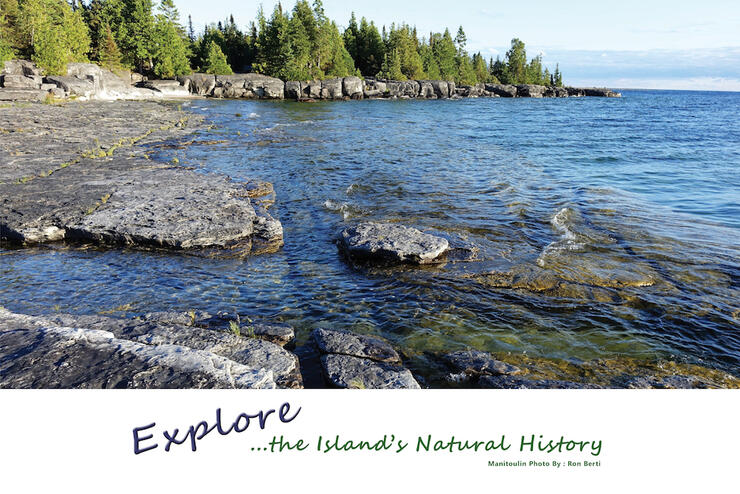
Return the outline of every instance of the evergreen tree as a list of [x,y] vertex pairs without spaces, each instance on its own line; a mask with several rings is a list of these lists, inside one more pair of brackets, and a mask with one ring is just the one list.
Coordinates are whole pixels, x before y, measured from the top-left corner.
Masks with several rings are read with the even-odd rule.
[[510,74],[508,65],[499,58],[498,56],[491,70],[492,76],[502,84],[512,84],[512,79]]
[[275,77],[286,79],[290,75],[292,70],[291,63],[293,54],[290,37],[290,29],[289,18],[283,13],[282,6],[278,3],[274,10],[270,19],[266,22],[265,27],[259,34],[258,43],[259,51],[257,68],[259,72]]
[[152,51],[153,59],[153,71],[156,76],[162,78],[170,78],[191,73],[188,57],[187,46],[183,27],[179,23],[179,13],[172,0],[162,0],[160,6],[160,14],[156,16],[154,36],[154,46]]
[[122,4],[122,19],[115,39],[122,49],[127,63],[142,72],[152,68],[155,48],[155,21],[152,10],[152,0],[119,0]]
[[526,52],[524,43],[516,37],[511,42],[511,46],[506,55],[507,60],[508,78],[511,84],[523,84],[527,83],[528,76]]
[[360,60],[358,45],[360,34],[360,30],[357,23],[356,17],[354,12],[352,11],[348,26],[343,33],[343,38],[346,49],[356,62]]
[[473,68],[477,82],[482,83],[490,81],[490,74],[488,68],[484,59],[479,52],[473,56]]
[[36,63],[48,74],[66,74],[66,64],[70,62],[86,62],[90,44],[88,30],[80,11],[73,11],[70,5],[64,0],[25,0],[20,6],[18,13],[19,38],[24,47],[24,56],[30,55],[30,59]]
[[4,61],[13,59],[15,55],[11,45],[10,30],[5,16],[1,10],[0,12],[0,63],[4,62]]
[[110,26],[106,23],[105,28],[105,38],[100,47],[99,54],[99,62],[101,66],[109,70],[114,70],[122,68],[122,56],[113,36]]
[[440,73],[440,77],[445,80],[455,80],[458,75],[458,68],[456,62],[456,48],[448,29],[447,28],[442,36],[437,36],[433,44],[434,53]]
[[373,22],[369,22],[363,17],[360,23],[359,36],[357,42],[357,58],[353,54],[353,58],[362,75],[375,76],[381,69],[382,62],[384,58],[384,45],[380,34],[377,28]]
[[559,69],[559,64],[556,64],[556,68],[554,73],[553,76],[553,85],[557,87],[563,87],[563,83],[562,74]]
[[218,45],[215,41],[209,41],[207,54],[205,58],[204,63],[201,67],[202,71],[209,74],[226,75],[232,74],[233,72],[227,61],[226,57]]
[[195,42],[196,38],[191,15],[188,15],[188,37],[191,43],[191,44]]

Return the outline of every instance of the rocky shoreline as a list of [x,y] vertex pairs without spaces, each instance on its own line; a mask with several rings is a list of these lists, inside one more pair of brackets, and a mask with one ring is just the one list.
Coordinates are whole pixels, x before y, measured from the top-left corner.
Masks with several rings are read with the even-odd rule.
[[[19,247],[59,241],[92,244],[98,248],[154,249],[214,257],[255,255],[279,249],[283,241],[282,225],[266,211],[275,195],[271,184],[259,181],[235,182],[224,176],[198,173],[177,163],[152,160],[148,154],[152,147],[198,143],[194,135],[207,129],[202,117],[183,112],[171,104],[142,101],[92,102],[51,105],[13,102],[0,110],[0,149],[4,158],[0,173],[0,246]],[[298,347],[295,329],[280,322],[249,319],[248,315],[210,314],[201,311],[152,313],[126,319],[97,315],[26,315],[0,308],[0,388],[300,388],[306,385],[339,388],[394,388],[415,389],[441,385],[424,381],[403,351],[377,337],[352,333],[340,328],[318,328]],[[570,381],[540,370],[553,364],[493,355],[471,349],[425,356],[444,378],[441,387],[510,388],[678,387],[739,387],[738,379],[714,370],[698,377],[678,368],[664,373],[660,364],[651,372],[639,373],[632,366],[596,363],[583,364],[582,376],[605,372],[601,380]],[[368,222],[346,228],[337,238],[338,247],[351,262],[422,265],[442,263],[458,253],[444,238],[403,225]]]
[[235,99],[294,100],[303,102],[372,99],[454,99],[488,97],[493,98],[509,98],[621,97],[620,93],[604,88],[583,88],[530,85],[477,84],[473,86],[457,85],[452,81],[430,80],[418,80],[397,81],[371,78],[349,77],[310,81],[286,81],[255,73],[227,75],[195,74],[180,77],[176,80],[148,80],[134,74],[119,76],[94,64],[68,63],[67,76],[45,76],[32,62],[17,60],[6,62],[0,77],[0,101],[28,101],[43,102],[48,100],[69,98],[115,100],[154,100],[168,98],[206,97]]

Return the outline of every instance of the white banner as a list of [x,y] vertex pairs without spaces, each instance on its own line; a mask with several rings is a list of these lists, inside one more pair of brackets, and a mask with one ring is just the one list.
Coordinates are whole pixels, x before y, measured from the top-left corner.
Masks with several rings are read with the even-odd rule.
[[10,391],[0,392],[4,440],[1,460],[3,492],[152,492],[156,489],[186,492],[247,492],[265,488],[275,492],[312,488],[325,492],[463,492],[467,489],[521,492],[728,492],[735,488],[740,432],[737,422],[740,398],[738,391],[497,391],[463,390],[385,391],[364,390],[232,391]]

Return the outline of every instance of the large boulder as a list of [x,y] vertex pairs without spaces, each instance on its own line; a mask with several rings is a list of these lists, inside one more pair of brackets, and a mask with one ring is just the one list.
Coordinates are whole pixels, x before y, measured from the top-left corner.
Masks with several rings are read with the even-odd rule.
[[522,85],[517,85],[517,97],[523,97],[540,98],[544,97],[547,87],[539,85],[526,84]]
[[493,84],[485,84],[485,90],[498,96],[503,97],[512,98],[517,96],[517,87],[513,85]]
[[301,82],[297,81],[285,81],[285,92],[284,94],[286,99],[299,99],[302,97],[301,86]]
[[396,224],[367,222],[342,230],[339,241],[340,246],[351,259],[419,264],[434,263],[446,252],[449,246],[448,241],[444,238],[424,233],[416,229]]
[[188,87],[191,93],[202,96],[208,96],[212,94],[212,92],[216,85],[216,76],[212,74],[194,73],[177,79],[186,87]]
[[434,80],[436,81],[431,81],[431,84],[436,96],[439,98],[449,98],[450,94],[449,86],[446,81]]
[[176,80],[148,80],[138,84],[137,86],[154,91],[164,97],[177,98],[187,97],[190,96],[190,92],[188,88]]
[[304,98],[315,99],[320,99],[322,96],[322,82],[316,80],[314,81],[310,81],[302,84],[302,94]]
[[95,85],[93,79],[83,79],[71,76],[46,76],[43,82],[54,84],[65,91],[66,94],[73,97],[89,98],[95,94]]
[[586,96],[586,92],[583,88],[567,87],[563,88],[567,91],[569,97],[582,97]]
[[17,75],[29,77],[38,76],[42,76],[42,71],[32,62],[25,60],[10,60],[4,62],[4,65],[2,73],[4,75]]
[[40,89],[43,81],[43,76],[34,75],[30,76],[13,74],[7,74],[2,77],[2,84],[5,89]]
[[419,389],[419,385],[409,370],[402,366],[400,357],[390,345],[378,338],[356,334],[346,331],[338,330],[316,329],[311,333],[321,355],[321,363],[324,376],[331,385],[341,388],[404,389]]
[[364,86],[363,81],[358,77],[352,76],[350,77],[345,77],[342,82],[343,91],[343,95],[347,97],[354,98],[363,97]]
[[430,81],[419,81],[420,87],[420,91],[419,96],[420,98],[433,99],[437,98],[437,96],[433,86]]
[[244,88],[254,93],[257,98],[262,99],[283,99],[285,95],[285,84],[282,80],[264,75],[260,74],[251,73],[243,75],[244,79]]
[[343,80],[339,78],[335,78],[331,79],[327,79],[322,81],[321,92],[321,98],[327,100],[339,100],[343,98]]

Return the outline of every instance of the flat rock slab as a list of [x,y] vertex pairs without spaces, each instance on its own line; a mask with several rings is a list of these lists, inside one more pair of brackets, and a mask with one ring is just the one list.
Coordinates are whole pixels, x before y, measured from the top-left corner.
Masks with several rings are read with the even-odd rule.
[[111,183],[112,196],[93,212],[81,218],[79,222],[69,226],[67,238],[88,240],[103,244],[113,244],[151,246],[174,249],[226,248],[244,244],[250,245],[256,214],[248,199],[237,196],[238,188],[221,177],[214,177],[204,180],[202,175],[180,169],[156,170],[142,170],[129,172],[122,183],[117,181]]
[[377,338],[364,335],[358,335],[347,331],[322,329],[320,328],[313,331],[312,335],[322,353],[335,354],[341,354],[383,362],[394,363],[400,364],[401,360],[398,354],[388,343]]
[[276,388],[272,371],[248,366],[210,352],[172,344],[154,346],[116,337],[113,332],[97,329],[57,325],[40,318],[10,313],[0,309],[0,387],[9,388]]
[[223,176],[197,173],[171,164],[149,160],[146,149],[139,144],[154,144],[188,135],[192,130],[184,130],[184,123],[192,117],[194,128],[198,128],[201,119],[179,111],[172,106],[153,103],[131,102],[99,103],[92,102],[61,107],[45,105],[7,109],[0,113],[0,152],[6,152],[7,159],[0,168],[0,240],[25,244],[65,240],[84,241],[107,245],[183,250],[208,249],[208,255],[243,255],[277,250],[282,244],[282,224],[261,208],[256,210],[249,197],[252,191],[248,184],[236,183]]
[[[237,321],[237,316],[232,313],[220,312],[215,315],[202,311],[182,312],[169,311],[165,312],[154,312],[143,315],[140,319],[146,321],[169,325],[192,326],[203,328],[226,330],[230,328],[230,321]],[[247,333],[251,332],[255,337],[266,340],[279,345],[284,346],[294,340],[295,336],[294,328],[286,324],[260,320],[251,320],[245,316],[241,316],[239,322],[242,332]]]
[[[138,320],[117,319],[99,316],[84,316],[60,315],[39,317],[15,314],[0,309],[0,336],[7,345],[0,345],[0,382],[8,387],[229,387],[249,388],[276,387],[303,387],[297,357],[278,345],[256,338],[248,338],[223,331]],[[45,343],[37,348],[34,341]]]
[[368,359],[360,358],[347,355],[329,354],[321,357],[322,365],[327,379],[334,385],[341,388],[380,389],[420,389],[419,385],[409,370],[399,366],[384,362],[379,362]]
[[473,350],[464,350],[443,355],[442,359],[456,372],[461,372],[470,375],[513,375],[522,372],[519,368],[501,361],[495,359],[489,354],[481,351]]
[[448,241],[444,238],[424,233],[414,228],[396,224],[367,222],[345,229],[340,236],[340,246],[351,258],[363,260],[404,263],[423,264],[432,263],[438,260],[449,247]]

